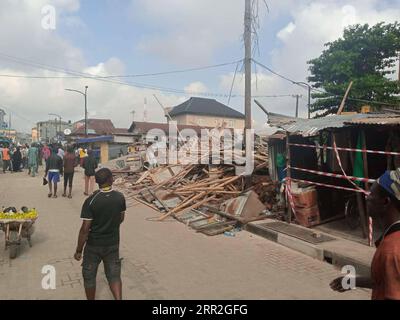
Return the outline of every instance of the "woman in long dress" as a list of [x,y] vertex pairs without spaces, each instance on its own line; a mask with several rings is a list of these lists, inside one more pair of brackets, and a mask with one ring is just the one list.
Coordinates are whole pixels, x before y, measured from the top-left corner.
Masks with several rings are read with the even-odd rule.
[[13,155],[13,171],[15,172],[19,172],[21,171],[22,155],[20,149],[20,147],[17,147],[17,148]]

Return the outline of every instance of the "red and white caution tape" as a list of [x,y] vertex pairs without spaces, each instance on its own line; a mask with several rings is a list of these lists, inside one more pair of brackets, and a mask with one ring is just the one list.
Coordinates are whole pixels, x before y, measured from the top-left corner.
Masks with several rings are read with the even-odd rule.
[[[380,151],[363,149],[343,148],[337,147],[338,152],[339,151],[358,152],[374,154],[400,156],[400,152],[394,152]],[[324,149],[335,150],[333,149],[335,148],[326,146],[315,145],[299,144],[291,143],[288,145],[293,146],[300,147],[304,147],[316,149]]]
[[309,184],[311,184],[323,187],[335,189],[361,193],[365,193],[365,190],[361,189],[362,190],[350,188],[338,186],[328,184],[320,183],[315,182],[311,181],[296,179],[291,179],[292,181],[297,182]]
[[358,178],[360,177],[346,176],[338,174],[330,173],[329,173],[318,171],[307,169],[300,168],[294,167],[288,167],[293,170],[311,173],[318,175],[329,177],[344,179],[348,180],[349,179],[353,181],[358,181],[368,183],[373,183],[377,181],[374,179]]
[[367,191],[361,188],[350,179],[347,175],[344,169],[343,168],[338,150],[336,145],[336,141],[335,138],[333,142],[335,154],[340,168],[343,174],[348,181],[358,190],[362,193],[366,194],[364,195],[368,195],[371,194]]

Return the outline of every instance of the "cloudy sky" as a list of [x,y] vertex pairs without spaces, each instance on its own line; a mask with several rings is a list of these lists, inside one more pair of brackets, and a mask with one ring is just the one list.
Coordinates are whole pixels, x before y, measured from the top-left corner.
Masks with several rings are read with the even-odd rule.
[[[226,104],[236,67],[234,62],[243,58],[244,52],[242,38],[243,30],[244,0],[19,0],[0,0],[0,107],[12,112],[13,126],[28,133],[37,121],[49,119],[49,113],[59,114],[66,120],[76,121],[84,117],[83,96],[63,90],[67,88],[84,90],[85,85],[89,85],[89,115],[96,118],[111,118],[117,127],[128,127],[133,119],[131,111],[135,111],[135,120],[143,121],[144,99],[148,102],[148,120],[156,122],[164,121],[163,111],[153,97],[154,93],[167,108],[173,106],[194,95],[213,94],[220,101]],[[339,38],[345,26],[356,23],[394,22],[400,18],[400,0],[267,0],[269,13],[261,0],[259,7],[259,49],[253,54],[256,60],[297,81],[306,81],[308,74],[306,61],[316,57],[322,52],[324,43]],[[301,94],[300,106],[302,115],[306,113],[307,92],[258,67],[253,69],[253,94],[258,96]],[[226,63],[231,64],[213,69],[174,74],[129,78],[83,79],[72,76],[77,73],[96,76],[133,75],[187,69]],[[295,99],[291,96],[275,98],[258,98],[271,111],[294,115]],[[238,111],[244,111],[242,94],[244,83],[240,64],[230,105]],[[255,127],[261,128],[267,119],[254,105]],[[55,29],[47,28],[51,20],[47,14],[48,5],[52,5],[56,12]],[[55,78],[20,78],[11,76],[51,77]]]

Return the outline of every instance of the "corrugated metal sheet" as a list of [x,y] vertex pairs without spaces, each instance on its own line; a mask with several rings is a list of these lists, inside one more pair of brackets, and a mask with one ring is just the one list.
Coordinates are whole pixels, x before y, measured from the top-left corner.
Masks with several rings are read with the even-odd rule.
[[282,140],[286,139],[287,136],[286,133],[276,133],[272,135],[271,134],[268,138],[268,141],[275,139],[278,140]]
[[346,122],[346,124],[355,125],[400,125],[400,116],[398,115],[394,117],[382,118],[377,117],[371,118],[353,120],[349,122]]
[[334,115],[316,119],[298,119],[270,113],[269,116],[269,124],[283,129],[289,133],[301,135],[305,137],[317,135],[321,130],[332,128],[341,128],[347,125],[366,124],[370,121],[374,124],[387,124],[400,123],[400,119],[399,115],[387,114],[365,114],[343,115]]

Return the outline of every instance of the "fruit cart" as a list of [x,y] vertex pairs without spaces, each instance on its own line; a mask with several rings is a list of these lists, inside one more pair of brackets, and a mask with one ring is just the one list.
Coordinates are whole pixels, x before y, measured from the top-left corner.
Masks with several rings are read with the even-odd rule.
[[38,217],[36,210],[32,210],[19,213],[0,213],[0,229],[2,229],[5,234],[5,250],[9,250],[9,255],[10,259],[14,259],[17,257],[18,251],[23,239],[26,239],[30,247],[32,247],[31,237],[34,232],[34,225]]

